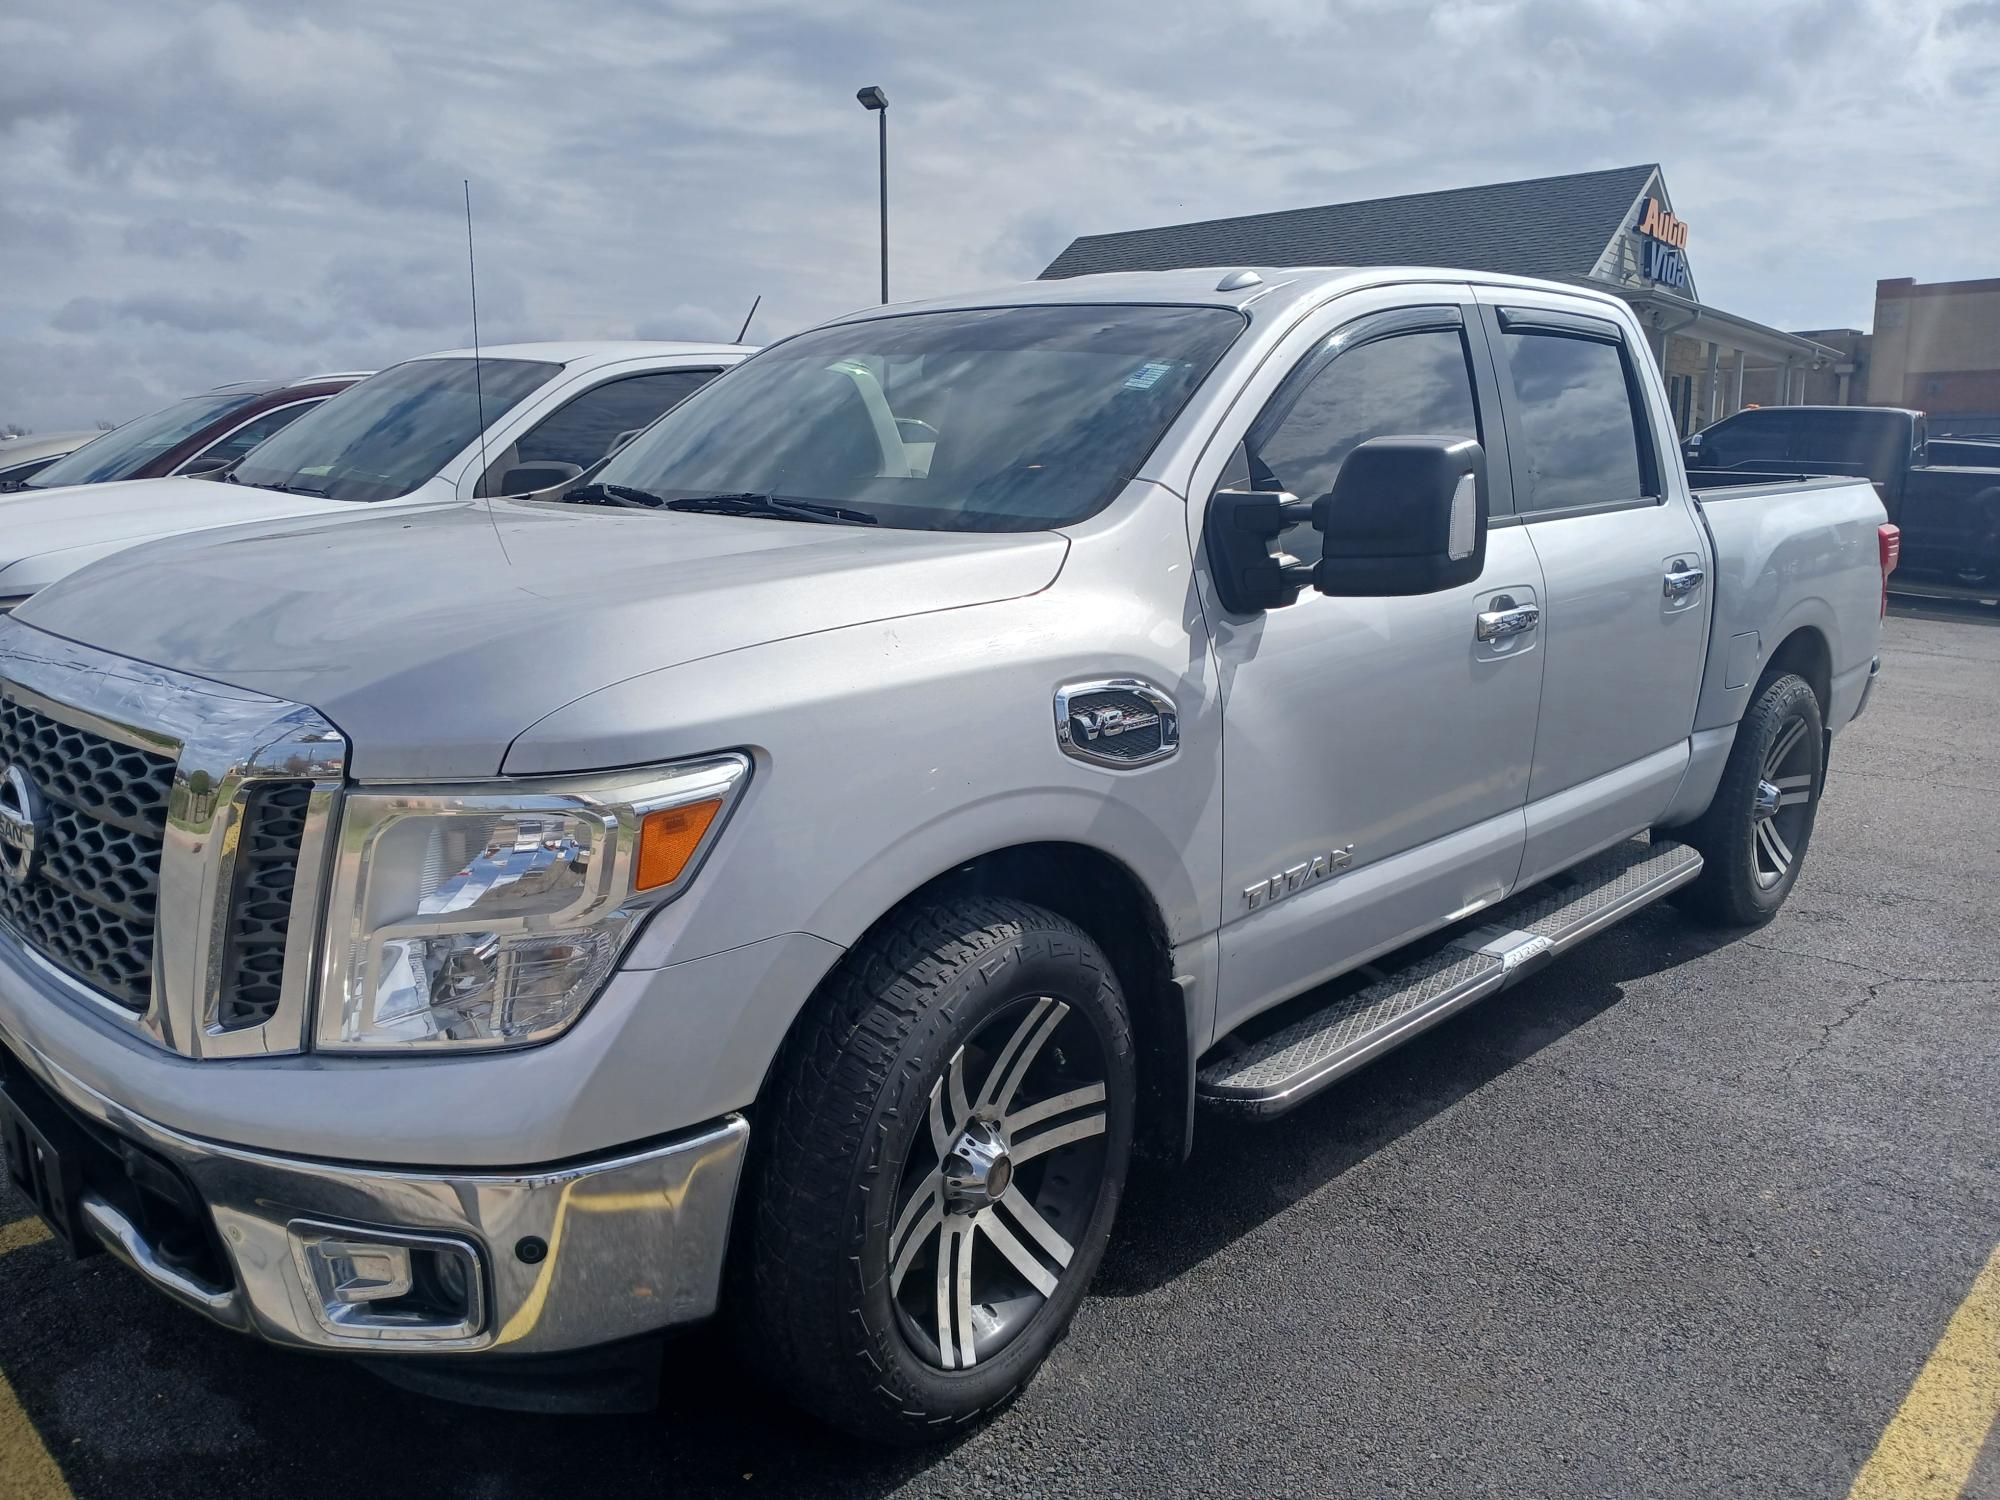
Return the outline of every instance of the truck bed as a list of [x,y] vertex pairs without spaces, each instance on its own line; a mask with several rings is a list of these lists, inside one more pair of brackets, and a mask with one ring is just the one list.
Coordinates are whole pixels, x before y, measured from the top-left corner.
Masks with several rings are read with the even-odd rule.
[[1690,471],[1697,509],[1709,531],[1716,561],[1709,651],[1695,726],[1697,732],[1734,724],[1741,716],[1764,663],[1797,629],[1816,629],[1825,640],[1829,659],[1828,728],[1842,726],[1858,706],[1879,643],[1881,574],[1877,530],[1887,516],[1872,481],[1853,477],[1755,474],[1742,471]]

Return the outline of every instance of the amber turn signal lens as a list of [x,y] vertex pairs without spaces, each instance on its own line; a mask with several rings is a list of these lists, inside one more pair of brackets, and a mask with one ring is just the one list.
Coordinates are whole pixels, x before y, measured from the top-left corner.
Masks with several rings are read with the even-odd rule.
[[636,865],[635,890],[646,891],[670,884],[682,874],[723,804],[721,798],[647,814],[642,820]]

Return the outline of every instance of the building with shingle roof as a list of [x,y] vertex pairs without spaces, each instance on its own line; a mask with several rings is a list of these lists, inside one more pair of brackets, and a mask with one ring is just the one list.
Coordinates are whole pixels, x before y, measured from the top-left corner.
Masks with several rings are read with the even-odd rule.
[[1461,268],[1538,277],[1610,290],[1630,303],[1646,328],[1684,433],[1740,408],[1744,367],[1777,366],[1784,400],[1802,400],[1806,373],[1841,358],[1834,349],[1701,303],[1687,252],[1689,226],[1676,215],[1658,164],[1641,165],[1077,237],[1041,274],[1050,280],[1105,272],[1231,266],[1406,265]]

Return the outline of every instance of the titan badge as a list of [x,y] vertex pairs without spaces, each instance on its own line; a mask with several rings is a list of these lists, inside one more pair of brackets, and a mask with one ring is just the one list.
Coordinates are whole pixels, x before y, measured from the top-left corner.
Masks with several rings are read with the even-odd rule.
[[1290,895],[1352,865],[1354,845],[1350,844],[1314,857],[1244,888],[1243,895],[1247,909],[1252,911]]

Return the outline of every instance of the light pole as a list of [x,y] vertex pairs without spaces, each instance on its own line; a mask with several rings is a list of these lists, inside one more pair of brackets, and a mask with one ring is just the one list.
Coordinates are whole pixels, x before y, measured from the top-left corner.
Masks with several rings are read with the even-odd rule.
[[856,97],[867,110],[877,114],[879,127],[880,189],[880,212],[881,300],[885,305],[889,299],[887,157],[886,121],[888,101],[885,92],[878,86],[868,86],[859,90]]

